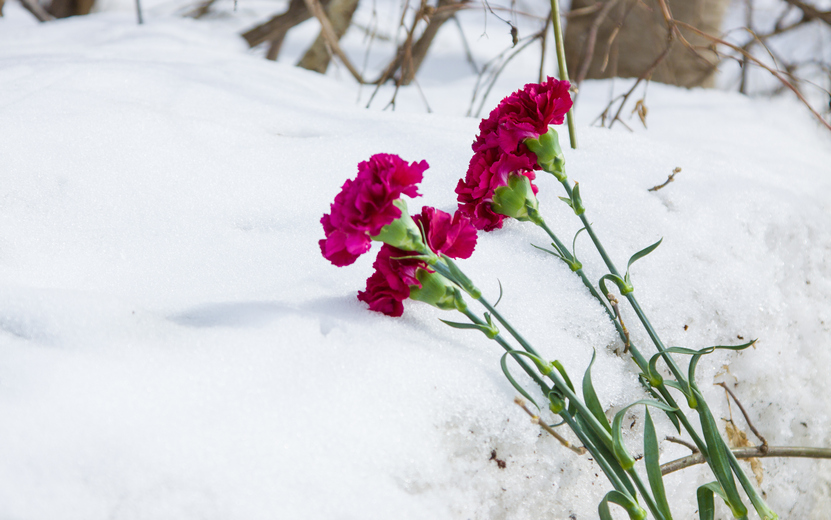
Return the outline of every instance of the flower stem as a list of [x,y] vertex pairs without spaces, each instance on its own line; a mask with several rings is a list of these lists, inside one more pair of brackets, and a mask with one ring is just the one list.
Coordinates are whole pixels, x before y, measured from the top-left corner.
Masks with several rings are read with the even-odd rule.
[[[560,79],[564,81],[569,81],[567,66],[565,56],[561,19],[558,0],[550,0],[552,13],[552,22],[556,45],[556,49]],[[571,148],[576,150],[577,146],[576,134],[574,120],[574,107],[572,106],[567,114],[567,122]]]
[[[497,334],[493,339],[505,350],[510,353],[513,358],[520,366],[540,387],[546,395],[552,390],[537,373],[527,362],[523,357],[512,353],[515,349],[510,346],[501,335]],[[478,325],[485,325],[485,322],[468,309],[463,310],[465,311],[460,311],[472,322]]]
[[[736,475],[757,512],[763,519],[772,520],[778,517],[767,505],[740,466],[737,460],[721,436],[717,436],[727,454],[732,470]],[[632,292],[625,295],[656,348],[661,354],[677,381],[687,385],[687,381],[680,368],[669,354],[665,352],[665,347]],[[579,216],[597,250],[603,259],[611,274],[621,277],[619,272],[605,250],[584,213]],[[708,447],[696,433],[684,414],[678,411],[677,416],[693,439],[704,457],[710,462]],[[663,382],[658,386],[658,390],[671,406],[676,406]],[[573,191],[567,180],[560,181],[571,199]],[[696,412],[701,413],[706,406],[702,406]],[[633,349],[633,357],[637,351]],[[642,368],[646,367],[639,362]]]

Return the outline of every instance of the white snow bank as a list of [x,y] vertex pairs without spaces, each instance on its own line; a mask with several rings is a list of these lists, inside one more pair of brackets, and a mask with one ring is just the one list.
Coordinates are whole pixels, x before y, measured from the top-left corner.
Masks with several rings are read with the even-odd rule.
[[[0,518],[31,519],[531,519],[591,518],[608,486],[592,463],[565,450],[526,419],[498,366],[499,350],[480,335],[448,329],[437,318],[457,318],[414,302],[401,320],[370,313],[354,296],[371,272],[372,253],[348,268],[334,268],[319,255],[320,217],[357,163],[380,151],[431,163],[413,212],[423,203],[453,211],[455,182],[465,171],[479,121],[460,117],[367,111],[354,106],[354,86],[247,55],[240,41],[189,20],[165,19],[137,28],[128,14],[104,14],[35,26],[9,6],[0,24],[0,413]],[[667,344],[697,347],[761,338],[755,351],[705,357],[698,378],[717,416],[728,417],[725,398],[710,381],[730,381],[771,444],[831,446],[827,369],[831,360],[831,144],[795,102],[752,100],[733,94],[649,86],[650,130],[610,131],[586,126],[605,104],[609,83],[586,83],[578,111],[580,149],[566,151],[570,177],[579,181],[591,219],[617,263],[663,235],[664,245],[632,269],[640,300]],[[578,380],[595,348],[599,356],[593,374],[600,398],[612,408],[641,397],[633,364],[613,355],[617,336],[568,269],[527,245],[547,243],[536,230],[512,221],[501,231],[481,236],[476,255],[461,264],[494,301],[500,279],[506,291],[500,307],[545,355],[561,360]],[[831,466],[817,461],[765,459],[764,492],[782,518],[822,518],[831,503]],[[551,178],[540,178],[540,201],[548,222],[567,243],[578,227]],[[695,510],[694,485],[709,480],[705,471],[693,467],[667,479],[676,518],[690,518]],[[467,104],[468,84],[432,85],[430,94]],[[605,272],[585,239],[577,251],[593,279]],[[641,350],[652,352],[630,313],[627,319]],[[650,194],[677,165],[683,168],[673,184]],[[505,76],[497,89],[503,94],[524,83]],[[685,454],[683,448],[665,445],[665,461]],[[661,420],[659,434],[670,435],[669,421]]]

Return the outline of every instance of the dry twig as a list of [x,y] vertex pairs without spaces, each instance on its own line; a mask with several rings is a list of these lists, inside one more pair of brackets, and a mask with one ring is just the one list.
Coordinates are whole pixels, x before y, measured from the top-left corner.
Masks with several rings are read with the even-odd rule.
[[669,175],[667,180],[663,184],[657,185],[647,190],[651,192],[657,191],[662,188],[666,186],[671,182],[673,182],[676,174],[682,171],[680,167],[676,167],[670,175]]
[[576,447],[566,439],[560,435],[552,428],[543,421],[538,416],[528,409],[523,399],[519,397],[515,397],[514,402],[522,408],[531,418],[532,422],[540,425],[542,429],[543,429],[557,439],[563,446],[580,455],[586,454],[587,450],[585,447]]

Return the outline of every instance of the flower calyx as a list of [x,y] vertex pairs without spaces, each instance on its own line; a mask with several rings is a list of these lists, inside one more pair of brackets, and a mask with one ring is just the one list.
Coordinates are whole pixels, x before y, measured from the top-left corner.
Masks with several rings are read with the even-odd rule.
[[539,223],[541,218],[539,214],[539,204],[532,187],[529,178],[523,175],[513,173],[508,176],[507,185],[495,188],[491,205],[494,213],[514,218],[520,221],[528,221]]
[[564,155],[559,143],[558,133],[552,127],[547,132],[535,138],[525,138],[524,143],[528,149],[536,155],[539,166],[545,171],[552,174],[561,182],[566,181],[567,177],[565,170],[565,160]]
[[579,183],[575,182],[574,188],[572,189],[570,197],[558,197],[563,201],[571,207],[576,215],[582,215],[585,211],[580,194]]
[[410,285],[410,299],[423,302],[443,310],[458,310],[463,312],[467,309],[467,305],[462,296],[460,288],[439,273],[420,268],[416,272],[416,277],[421,285]]
[[418,253],[423,256],[423,260],[432,265],[438,260],[437,256],[433,252],[426,244],[422,231],[413,219],[409,214],[406,202],[402,199],[397,199],[392,204],[401,211],[401,216],[383,227],[377,235],[371,237],[372,240],[382,242],[405,251],[412,251]]

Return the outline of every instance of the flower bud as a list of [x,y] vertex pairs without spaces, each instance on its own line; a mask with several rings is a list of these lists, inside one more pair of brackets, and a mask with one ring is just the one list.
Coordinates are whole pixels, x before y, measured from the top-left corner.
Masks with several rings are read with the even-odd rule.
[[497,188],[494,192],[493,198],[491,206],[495,213],[514,218],[521,221],[535,221],[539,218],[538,209],[538,202],[531,187],[530,180],[525,175],[511,174],[508,178],[507,185]]
[[424,302],[443,310],[460,310],[462,311],[468,307],[462,298],[460,289],[440,274],[435,272],[431,272],[425,269],[417,269],[416,277],[422,286],[410,285],[410,299]]
[[425,243],[421,231],[408,212],[407,206],[405,201],[401,199],[397,199],[393,203],[401,212],[401,216],[383,227],[378,235],[371,237],[373,240],[382,242],[405,251],[412,251],[424,255],[433,257],[435,255]]
[[552,174],[561,182],[565,181],[567,177],[565,171],[565,161],[556,130],[549,128],[548,132],[539,136],[538,138],[526,138],[524,141],[529,150],[533,152],[537,157],[537,161],[540,166],[545,171]]

